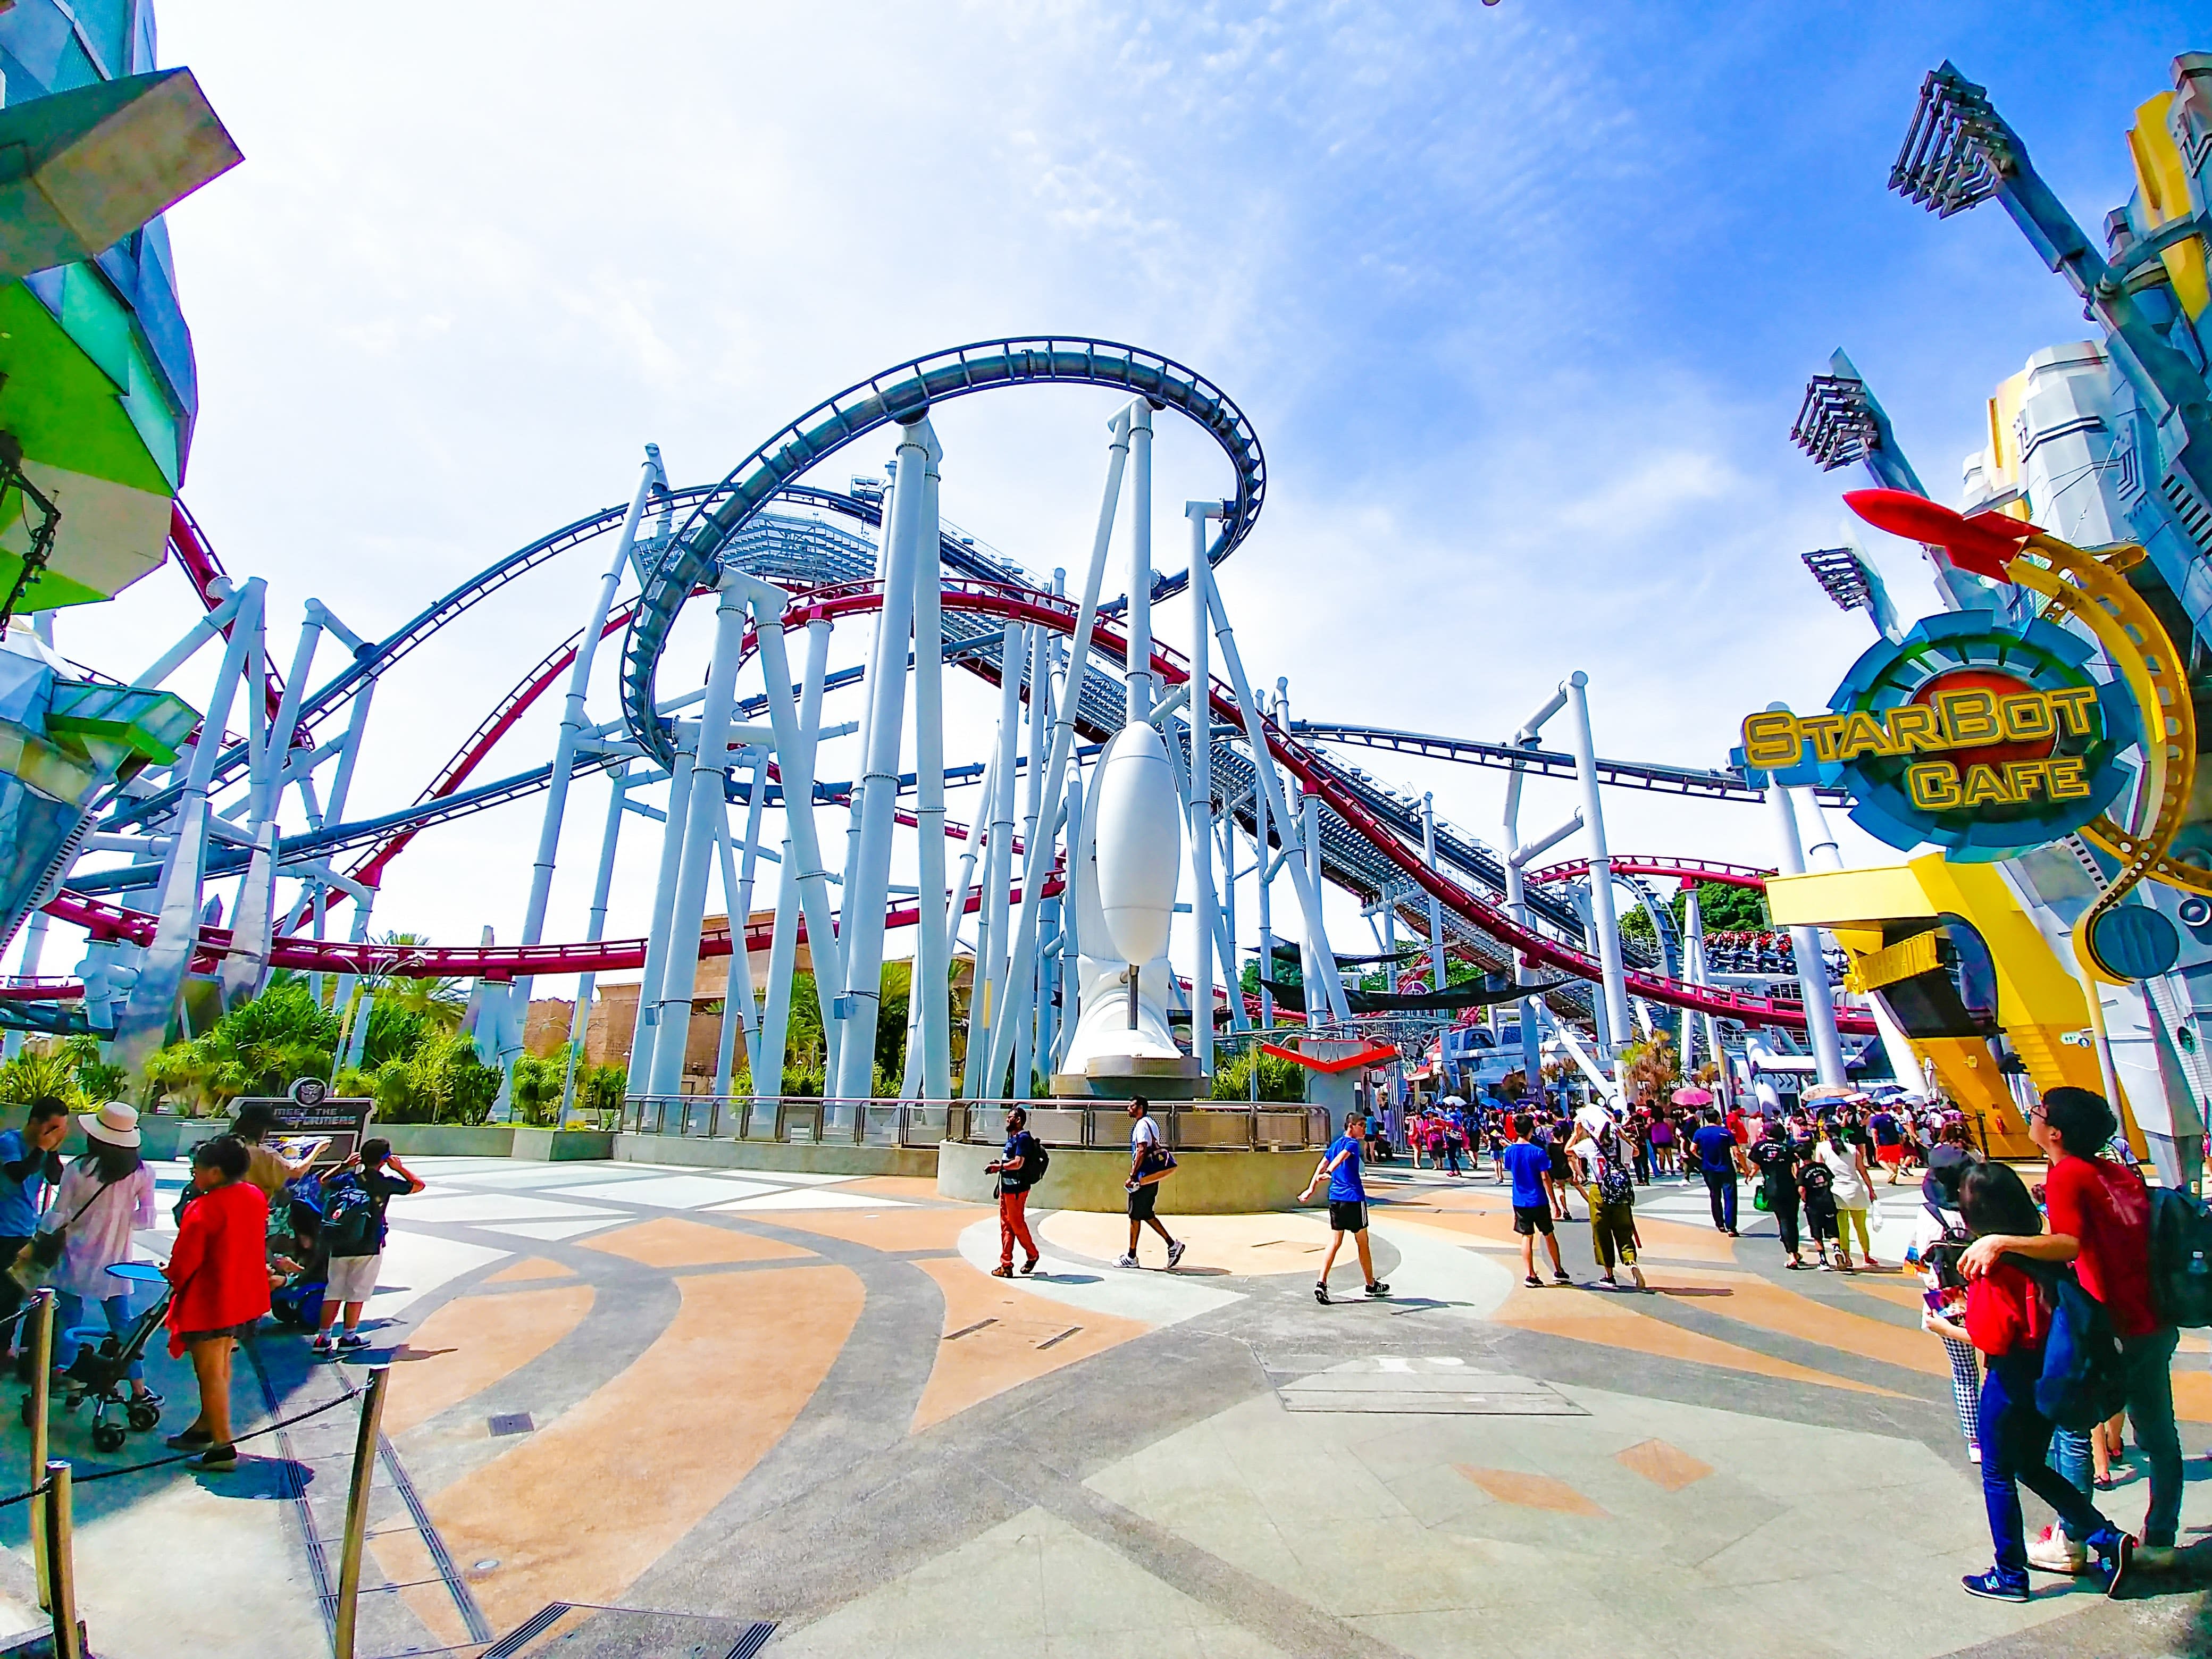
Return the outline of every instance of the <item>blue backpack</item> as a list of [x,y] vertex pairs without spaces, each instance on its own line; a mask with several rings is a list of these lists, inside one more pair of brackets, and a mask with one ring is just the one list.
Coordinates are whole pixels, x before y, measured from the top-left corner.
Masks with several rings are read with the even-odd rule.
[[2150,1189],[2149,1264],[2154,1303],[2162,1320],[2179,1327],[2194,1328],[2212,1325],[2212,1209],[2184,1189],[2160,1187]]
[[2106,1309],[2081,1286],[2074,1271],[2014,1256],[2009,1258],[2029,1274],[2052,1307],[2052,1325],[2045,1343],[2043,1368],[2033,1393],[2036,1409],[2060,1428],[2084,1431],[2118,1413],[2127,1402],[2126,1372],[2122,1348]]

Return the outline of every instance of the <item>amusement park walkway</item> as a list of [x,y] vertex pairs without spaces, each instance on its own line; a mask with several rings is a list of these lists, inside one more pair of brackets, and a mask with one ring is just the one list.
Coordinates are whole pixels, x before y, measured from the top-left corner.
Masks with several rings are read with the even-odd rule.
[[[1957,1577],[1988,1565],[1989,1545],[1939,1346],[1917,1331],[1913,1285],[1894,1274],[1784,1273],[1771,1237],[1716,1235],[1698,1189],[1647,1188],[1639,1208],[1655,1295],[1522,1286],[1503,1191],[1480,1177],[1386,1176],[1375,1231],[1392,1299],[1316,1305],[1310,1285],[1326,1235],[1317,1213],[1175,1219],[1192,1247],[1180,1272],[1116,1270],[1120,1218],[1060,1212],[1043,1218],[1036,1279],[995,1280],[996,1220],[917,1181],[424,1158],[429,1193],[400,1201],[371,1333],[393,1369],[365,1581],[362,1654],[911,1656],[1162,1655],[1166,1659],[1445,1656],[2154,1655],[2212,1651],[2212,1547],[2118,1602],[2047,1577],[2024,1607],[1967,1599]],[[335,1569],[355,1412],[347,1404],[244,1447],[239,1474],[191,1476],[169,1468],[81,1488],[78,1580],[95,1653],[121,1659],[222,1651],[304,1659],[331,1650],[317,1594]],[[239,1372],[248,1428],[342,1397],[361,1370],[308,1362],[302,1339],[264,1330]],[[21,1506],[0,1512],[0,1633],[34,1621]],[[2212,1386],[2201,1337],[2185,1344],[2177,1391],[2192,1454],[2212,1443]],[[148,1437],[109,1458],[92,1454],[80,1420],[58,1413],[54,1447],[87,1474],[159,1451]],[[2184,1543],[2212,1533],[2212,1487],[2193,1455]],[[1893,1261],[1915,1198],[1883,1189],[1878,1250]],[[1577,1279],[1594,1276],[1585,1227],[1560,1234]],[[153,1377],[184,1415],[191,1384],[163,1359]],[[2124,1519],[2141,1513],[2141,1474],[2106,1498]],[[9,1413],[9,1487],[21,1484],[24,1432]]]

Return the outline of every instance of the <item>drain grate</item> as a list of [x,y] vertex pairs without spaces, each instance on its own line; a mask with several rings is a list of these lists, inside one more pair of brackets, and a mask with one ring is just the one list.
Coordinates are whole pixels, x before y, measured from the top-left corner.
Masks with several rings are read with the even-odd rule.
[[[546,1659],[571,1651],[598,1656],[663,1659],[757,1659],[780,1627],[775,1622],[745,1620],[589,1604],[552,1602],[544,1607],[513,1632],[483,1650],[479,1659],[517,1659],[527,1650]],[[571,1613],[592,1615],[567,1633],[535,1648],[532,1646]]]
[[488,1419],[489,1432],[494,1437],[528,1434],[534,1431],[534,1420],[528,1412],[493,1414]]
[[1588,1415],[1582,1408],[1537,1379],[1477,1370],[1454,1361],[1390,1357],[1354,1361],[1285,1381],[1275,1389],[1283,1406],[1290,1411],[1391,1414],[1531,1415]]

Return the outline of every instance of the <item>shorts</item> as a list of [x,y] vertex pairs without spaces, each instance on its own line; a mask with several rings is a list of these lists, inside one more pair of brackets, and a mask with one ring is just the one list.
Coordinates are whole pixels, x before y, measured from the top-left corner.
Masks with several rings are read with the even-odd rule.
[[1333,1231],[1339,1232],[1364,1232],[1368,1228],[1367,1206],[1364,1200],[1341,1201],[1331,1200],[1328,1205],[1329,1224]]
[[325,1297],[326,1304],[367,1302],[376,1289],[381,1262],[381,1253],[362,1256],[332,1256],[329,1261]]
[[1551,1208],[1547,1205],[1527,1206],[1515,1205],[1513,1208],[1514,1229],[1516,1234],[1531,1237],[1540,1233],[1550,1237],[1554,1231]]
[[179,1333],[177,1340],[188,1350],[202,1343],[217,1340],[235,1340],[250,1334],[253,1328],[252,1322],[211,1329]]
[[1145,1183],[1127,1194],[1127,1217],[1132,1222],[1141,1223],[1154,1219],[1158,1193],[1158,1183]]
[[1883,1164],[1901,1166],[1905,1155],[1905,1147],[1901,1145],[1876,1147],[1877,1160]]

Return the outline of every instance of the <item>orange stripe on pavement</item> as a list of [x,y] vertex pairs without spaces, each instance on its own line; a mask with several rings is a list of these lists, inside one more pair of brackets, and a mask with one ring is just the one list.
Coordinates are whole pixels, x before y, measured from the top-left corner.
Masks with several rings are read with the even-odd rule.
[[678,1217],[662,1217],[592,1237],[582,1247],[618,1255],[647,1266],[664,1267],[810,1257],[813,1253],[797,1245]]
[[1496,1322],[1543,1334],[1657,1357],[1806,1383],[1893,1398],[1905,1397],[1886,1389],[1820,1372],[1693,1332],[1634,1310],[1616,1293],[1565,1289],[1534,1290],[1517,1287],[1493,1318]]
[[1729,1274],[1669,1269],[1668,1279],[1685,1281],[1692,1291],[1713,1290],[1722,1293],[1697,1295],[1692,1304],[1708,1312],[1841,1351],[1945,1379],[1952,1375],[1947,1352],[1937,1337],[1844,1310],[1748,1274]]
[[979,1212],[975,1209],[936,1207],[890,1210],[875,1212],[848,1210],[777,1212],[757,1218],[779,1228],[801,1231],[864,1245],[876,1250],[897,1253],[932,1249],[955,1250],[959,1235],[977,1220]]
[[487,1277],[483,1282],[489,1284],[570,1277],[575,1276],[573,1269],[545,1258],[539,1257],[524,1260]]
[[841,1352],[866,1299],[860,1279],[846,1267],[829,1266],[683,1277],[680,1304],[668,1328],[630,1367],[593,1395],[431,1499],[432,1516],[457,1560],[495,1558],[502,1564],[474,1583],[475,1594],[495,1627],[510,1628],[551,1601],[611,1602],[724,1499],[789,1429]]
[[489,1296],[458,1297],[434,1310],[416,1328],[395,1358],[382,1421],[386,1434],[398,1435],[477,1394],[531,1362],[574,1331],[592,1306],[595,1292],[586,1283]]
[[915,1263],[938,1282],[945,1301],[944,1337],[908,1431],[921,1432],[981,1401],[1145,1334],[1152,1328],[1139,1322],[1069,1307],[1013,1288],[957,1258],[938,1258]]

